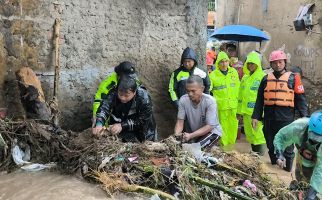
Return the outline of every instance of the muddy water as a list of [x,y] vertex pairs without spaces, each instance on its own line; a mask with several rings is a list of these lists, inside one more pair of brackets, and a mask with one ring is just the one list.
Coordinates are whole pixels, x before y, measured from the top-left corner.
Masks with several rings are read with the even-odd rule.
[[85,182],[75,177],[61,175],[56,173],[46,172],[35,172],[31,173],[21,172],[16,172],[9,174],[4,174],[0,176],[0,199],[9,199],[18,199],[22,200],[33,199],[50,199],[54,200],[67,199],[75,200],[78,199],[101,200],[106,199],[106,194],[99,187]]
[[[19,172],[8,174],[0,174],[0,200],[48,200],[46,199],[55,200],[77,200],[81,199],[92,200],[112,199],[107,197],[105,192],[97,185],[88,183],[79,177],[71,176],[67,176],[52,172],[35,172],[33,173]],[[273,179],[278,179],[288,185],[294,175],[294,169],[292,173],[286,172],[276,167],[271,165],[267,153],[263,158],[265,170]],[[236,145],[233,148],[238,151],[245,153],[250,152],[250,145],[243,139],[238,141]],[[115,196],[115,199],[149,199],[149,198],[132,194],[125,195],[121,194]]]
[[[268,150],[266,150],[265,155],[262,157],[261,157],[263,164],[262,169],[274,180],[276,180],[281,182],[288,186],[293,179],[295,179],[295,158],[293,164],[293,168],[292,172],[287,172],[281,169],[276,165],[271,165],[270,159],[268,155]],[[247,153],[251,151],[251,145],[245,141],[244,134],[240,140],[237,140],[237,143],[231,148],[239,152],[243,153]]]
[[[81,179],[74,176],[67,176],[52,172],[35,172],[31,173],[21,172],[17,172],[9,174],[0,174],[0,200],[69,200],[101,200],[112,199],[107,197],[106,193],[97,185],[88,183]],[[115,196],[115,199],[141,199],[144,197],[140,197],[129,194],[127,195],[120,194]]]

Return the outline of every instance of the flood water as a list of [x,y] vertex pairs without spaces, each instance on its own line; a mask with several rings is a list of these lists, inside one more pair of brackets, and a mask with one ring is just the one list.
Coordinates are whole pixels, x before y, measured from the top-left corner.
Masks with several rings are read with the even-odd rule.
[[67,176],[52,172],[16,172],[9,174],[4,174],[0,175],[0,199],[7,200],[19,200],[31,200],[35,199],[43,200],[48,199],[55,200],[68,199],[72,200],[77,199],[100,200],[107,199],[106,193],[98,186],[88,183],[84,181],[79,178],[72,176]]

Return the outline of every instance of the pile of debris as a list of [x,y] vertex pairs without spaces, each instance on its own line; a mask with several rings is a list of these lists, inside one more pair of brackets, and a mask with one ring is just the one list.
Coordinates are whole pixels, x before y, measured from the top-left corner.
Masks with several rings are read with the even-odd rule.
[[159,142],[133,143],[122,143],[115,137],[106,135],[100,138],[94,137],[89,129],[79,133],[57,129],[52,124],[33,121],[26,121],[16,122],[6,119],[0,121],[0,170],[9,172],[20,167],[27,170],[38,168],[51,168],[55,162],[59,171],[70,174],[81,171],[85,179],[99,181],[110,195],[118,191],[133,192],[140,192],[155,194],[164,199],[298,199],[298,195],[304,188],[300,188],[294,191],[289,191],[284,185],[272,181],[261,168],[260,158],[254,154],[241,154],[234,152],[226,153],[218,149],[206,153],[201,151],[199,144],[181,144],[171,137]]

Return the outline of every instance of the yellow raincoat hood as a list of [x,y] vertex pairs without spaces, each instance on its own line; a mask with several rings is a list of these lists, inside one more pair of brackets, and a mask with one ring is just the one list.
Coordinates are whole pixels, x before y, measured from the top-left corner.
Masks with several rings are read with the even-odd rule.
[[247,58],[245,64],[244,62],[243,70],[244,74],[249,75],[250,75],[250,71],[248,70],[247,65],[249,63],[253,63],[257,65],[258,66],[254,73],[258,73],[259,71],[263,72],[260,58],[258,53],[256,52],[252,52],[247,55]]

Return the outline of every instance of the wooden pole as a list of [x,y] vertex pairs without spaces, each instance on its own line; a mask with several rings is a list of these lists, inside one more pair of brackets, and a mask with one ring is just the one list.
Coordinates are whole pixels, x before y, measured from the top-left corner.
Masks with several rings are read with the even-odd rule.
[[[54,38],[55,56],[55,68],[54,85],[54,89],[53,100],[57,110],[58,108],[58,88],[60,76],[60,51],[59,44],[60,32],[61,20],[58,18],[56,18],[54,28]],[[53,123],[57,126],[59,122],[58,121],[58,109],[57,111],[52,114],[54,114],[53,119]]]

